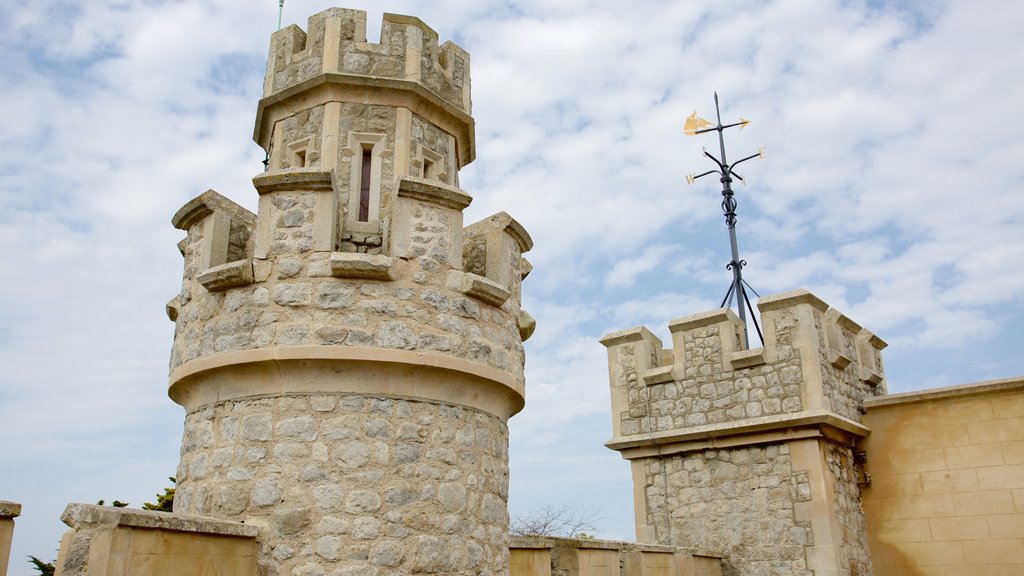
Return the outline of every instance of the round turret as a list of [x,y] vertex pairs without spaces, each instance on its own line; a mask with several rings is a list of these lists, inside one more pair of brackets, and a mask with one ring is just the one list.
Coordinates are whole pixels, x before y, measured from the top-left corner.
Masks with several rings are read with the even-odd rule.
[[274,34],[254,138],[268,151],[268,170],[253,180],[260,199],[257,216],[211,190],[186,204],[172,220],[187,236],[179,245],[185,260],[182,292],[167,305],[176,327],[168,394],[187,411],[174,511],[237,520],[259,527],[261,574],[498,574],[507,571],[508,418],[524,407],[523,341],[532,331],[533,319],[520,308],[520,285],[531,266],[521,257],[533,244],[525,230],[504,212],[464,228],[462,211],[472,199],[458,187],[458,169],[473,159],[473,122],[470,116],[468,55],[450,42],[438,49],[436,33],[414,17],[385,15],[380,45],[366,43],[364,12],[333,8],[309,18],[308,35],[293,25]]

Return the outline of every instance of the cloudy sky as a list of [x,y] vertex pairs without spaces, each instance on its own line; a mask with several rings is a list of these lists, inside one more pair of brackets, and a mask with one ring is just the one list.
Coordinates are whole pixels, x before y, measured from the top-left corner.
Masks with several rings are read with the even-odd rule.
[[[714,178],[686,186],[685,174],[710,168],[699,149],[715,140],[681,135],[682,120],[695,109],[710,119],[715,89],[722,97],[724,120],[751,118],[749,128],[728,134],[733,159],[767,146],[768,158],[745,164],[746,187],[738,186],[740,243],[748,280],[762,295],[804,286],[890,342],[885,354],[890,391],[905,391],[1023,374],[1020,329],[1024,316],[1024,75],[1024,3],[994,2],[781,0],[766,2],[706,2],[547,0],[349,1],[346,6],[368,10],[370,41],[377,41],[382,11],[415,15],[471,52],[478,159],[461,173],[462,186],[474,197],[467,223],[504,209],[521,221],[535,239],[534,272],[525,284],[525,305],[539,321],[528,346],[528,403],[512,423],[512,515],[563,503],[601,515],[597,533],[608,538],[633,537],[629,465],[602,445],[610,436],[605,351],[596,340],[609,331],[644,324],[665,338],[669,319],[717,307],[729,283],[727,237]],[[278,20],[275,0],[39,0],[0,3],[0,432],[0,498],[24,504],[12,552],[11,575],[30,575],[26,555],[55,558],[65,503],[123,499],[135,506],[154,499],[176,467],[183,412],[165,396],[166,372],[173,327],[163,308],[180,286],[181,260],[169,217],[186,201],[210,187],[255,211],[256,195],[249,180],[261,170],[262,151],[250,140],[270,36]],[[306,17],[333,4],[317,0],[287,0],[283,21],[305,27]]]

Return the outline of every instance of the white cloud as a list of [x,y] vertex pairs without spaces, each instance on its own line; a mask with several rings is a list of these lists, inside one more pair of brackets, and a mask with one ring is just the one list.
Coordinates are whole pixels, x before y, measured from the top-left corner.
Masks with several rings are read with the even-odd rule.
[[605,278],[605,285],[613,287],[628,287],[634,284],[638,276],[656,269],[677,249],[672,246],[655,245],[645,248],[641,254],[631,258],[622,259],[614,265]]
[[[1007,350],[1022,320],[1024,211],[1021,121],[1024,9],[1004,3],[811,2],[798,0],[723,3],[418,1],[402,0],[387,10],[415,15],[471,52],[478,158],[460,177],[474,199],[467,222],[507,209],[535,238],[534,272],[525,284],[527,306],[539,322],[528,348],[528,406],[513,422],[513,507],[529,509],[551,478],[608,477],[606,485],[551,489],[551,494],[601,506],[622,499],[604,527],[629,526],[629,474],[619,457],[600,446],[609,433],[605,352],[596,339],[608,331],[644,323],[661,335],[669,320],[717,306],[728,281],[726,236],[713,177],[686,188],[684,174],[706,169],[700,146],[718,150],[713,138],[683,138],[680,123],[694,109],[710,117],[712,90],[720,91],[724,118],[751,117],[751,127],[727,134],[731,159],[767,146],[769,158],[743,165],[749,186],[737,188],[740,243],[749,281],[763,293],[805,285],[890,342],[886,358],[893,390],[1024,373],[1021,357]],[[171,327],[162,306],[177,290],[181,263],[169,218],[183,202],[210,187],[251,208],[256,204],[249,179],[260,170],[261,151],[249,140],[269,36],[277,21],[277,2],[242,0],[98,3],[45,1],[0,6],[0,52],[7,78],[0,136],[0,275],[5,297],[0,307],[0,417],[8,440],[0,445],[0,496],[27,504],[19,524],[11,573],[24,575],[23,556],[50,554],[62,529],[55,519],[66,500],[151,498],[174,468],[182,413],[163,395]],[[332,4],[326,0],[287,0],[284,21],[305,25],[307,16]],[[42,459],[61,463],[62,477],[38,482],[33,467]],[[380,5],[361,0],[348,5],[369,10],[368,37],[378,36]]]

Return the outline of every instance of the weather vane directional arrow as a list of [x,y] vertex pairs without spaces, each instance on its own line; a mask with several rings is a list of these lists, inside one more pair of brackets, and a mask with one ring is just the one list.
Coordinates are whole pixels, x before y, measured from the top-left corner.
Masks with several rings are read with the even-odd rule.
[[718,96],[716,91],[714,95],[717,123],[713,123],[697,116],[696,111],[687,118],[684,124],[684,133],[691,136],[714,131],[718,132],[720,148],[720,159],[704,149],[703,154],[717,165],[717,168],[698,174],[690,174],[686,177],[689,185],[701,177],[716,173],[719,174],[722,185],[722,207],[729,232],[732,259],[726,268],[733,272],[733,280],[720,306],[732,308],[733,297],[736,298],[738,314],[743,327],[743,348],[748,346],[746,311],[750,311],[751,319],[763,345],[763,337],[747,293],[747,289],[759,296],[742,277],[742,270],[747,262],[740,260],[736,232],[736,212],[737,204],[731,186],[733,177],[745,183],[744,178],[734,171],[735,166],[754,158],[764,157],[765,151],[763,147],[757,153],[743,158],[730,164],[727,160],[723,133],[725,129],[737,126],[742,130],[751,122],[741,117],[739,122],[722,125]]

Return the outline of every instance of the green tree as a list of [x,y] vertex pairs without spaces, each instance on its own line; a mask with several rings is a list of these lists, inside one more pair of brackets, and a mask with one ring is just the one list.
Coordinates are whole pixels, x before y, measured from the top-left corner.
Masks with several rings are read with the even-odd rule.
[[[147,510],[167,512],[172,512],[175,490],[175,486],[166,487],[163,494],[156,494],[157,500],[156,504],[150,503],[145,503],[142,505],[143,509]],[[168,477],[172,485],[176,485],[176,477]]]
[[47,563],[34,556],[29,556],[30,562],[40,575],[45,576],[53,576],[55,573],[55,563]]

